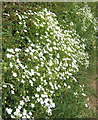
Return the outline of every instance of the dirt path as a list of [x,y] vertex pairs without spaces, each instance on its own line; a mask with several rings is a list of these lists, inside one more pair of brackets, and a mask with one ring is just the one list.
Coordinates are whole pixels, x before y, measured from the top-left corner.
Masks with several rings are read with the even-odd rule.
[[96,75],[95,75],[91,77],[90,80],[90,86],[92,90],[92,92],[95,91],[95,93],[91,93],[91,96],[89,96],[89,100],[90,98],[88,105],[91,106],[91,107],[94,111],[96,114],[96,116],[98,112],[97,109],[97,103],[98,103],[97,99],[96,95],[97,97],[97,85],[98,83],[96,81]]
[[[90,101],[91,101],[90,105],[94,110],[95,112],[96,110],[96,105],[97,105],[96,101],[97,99],[95,95],[94,95],[90,97]],[[96,91],[96,80],[95,79],[91,81],[91,85],[92,89]]]

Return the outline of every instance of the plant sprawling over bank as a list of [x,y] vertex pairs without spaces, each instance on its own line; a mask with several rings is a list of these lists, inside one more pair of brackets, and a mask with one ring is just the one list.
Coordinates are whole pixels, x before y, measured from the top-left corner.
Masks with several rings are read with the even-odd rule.
[[[87,95],[85,91],[85,85],[83,81],[82,85],[77,78],[76,75],[79,71],[81,67],[87,68],[89,65],[89,52],[87,51],[90,45],[88,45],[88,38],[87,34],[83,36],[83,34],[89,29],[90,25],[92,27],[90,31],[93,39],[94,36],[95,28],[95,20],[91,12],[89,7],[87,5],[79,10],[77,5],[74,8],[78,10],[73,13],[73,16],[77,16],[76,17],[75,21],[71,21],[73,19],[69,18],[69,15],[67,11],[65,11],[64,17],[62,20],[62,24],[58,19],[56,14],[45,8],[41,10],[38,10],[32,13],[32,9],[26,11],[18,12],[17,9],[14,13],[14,17],[15,15],[17,23],[15,23],[16,26],[14,36],[16,36],[17,41],[16,47],[6,48],[4,55],[4,63],[3,61],[4,73],[5,75],[3,81],[3,101],[4,99],[3,108],[5,109],[4,118],[7,114],[8,118],[32,118],[39,118],[60,117],[60,111],[66,111],[62,117],[81,117],[83,107],[86,110],[91,108],[87,104]],[[67,111],[73,112],[71,114],[67,112]],[[90,39],[89,43],[92,42]],[[8,15],[7,13],[3,15]],[[74,112],[73,110],[74,107]]]

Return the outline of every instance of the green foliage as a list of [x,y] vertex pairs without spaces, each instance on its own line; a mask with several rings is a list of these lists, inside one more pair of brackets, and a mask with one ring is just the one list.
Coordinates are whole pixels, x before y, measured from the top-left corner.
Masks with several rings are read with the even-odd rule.
[[[87,103],[87,97],[88,92],[86,87],[87,83],[85,74],[81,76],[81,69],[85,70],[89,65],[89,54],[91,49],[91,45],[94,41],[92,40],[94,37],[96,21],[88,6],[84,4],[70,3],[42,3],[44,4],[36,3],[4,3],[3,21],[3,84],[3,119],[20,118],[47,118],[45,119],[54,118],[77,118],[88,117],[91,111]],[[6,20],[10,20],[10,22],[5,23]],[[24,9],[24,4],[26,6]],[[8,11],[9,7],[11,9]]]

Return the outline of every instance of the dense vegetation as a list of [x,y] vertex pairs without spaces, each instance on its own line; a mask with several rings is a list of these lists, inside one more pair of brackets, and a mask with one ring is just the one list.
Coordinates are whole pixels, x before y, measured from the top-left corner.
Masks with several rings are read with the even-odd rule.
[[[91,73],[88,71],[94,69],[95,69],[94,59],[95,61],[95,44],[96,22],[95,15],[93,12],[95,9],[95,3],[91,4],[92,3],[3,3],[3,38],[2,42],[3,46],[3,105],[3,119],[20,118],[47,118],[45,119],[54,118],[76,118],[95,117],[95,114],[93,110],[88,104],[91,91],[89,88],[89,76]],[[94,70],[92,72],[93,75]]]

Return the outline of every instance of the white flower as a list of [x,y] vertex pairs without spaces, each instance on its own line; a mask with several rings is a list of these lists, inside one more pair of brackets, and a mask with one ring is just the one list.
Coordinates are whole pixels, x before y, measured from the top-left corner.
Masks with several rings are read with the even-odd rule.
[[49,65],[52,66],[53,64],[51,60],[50,59]]
[[8,52],[15,53],[13,49],[11,48],[12,49],[7,49]]
[[84,83],[82,86],[85,87]]
[[16,62],[20,64],[21,63],[19,59],[15,60],[18,61]]
[[13,76],[16,77],[17,77],[17,73],[13,72]]
[[58,50],[58,48],[56,47],[52,47],[55,49],[53,50]]
[[7,58],[10,58],[15,56],[8,53],[7,55],[6,53]]
[[2,14],[4,15],[11,16],[9,14],[5,13]]
[[30,118],[30,115],[27,114],[27,118]]
[[44,81],[44,82],[47,86],[47,81],[45,80]]
[[46,40],[46,41],[51,43],[51,40],[47,39]]
[[35,44],[31,43],[31,46],[34,47],[34,45]]
[[34,108],[36,106],[32,103],[31,102],[31,107]]
[[3,85],[2,87],[7,88],[7,85]]
[[90,100],[88,96],[87,101],[89,101]]
[[52,113],[51,109],[47,109],[47,113]]
[[29,97],[28,95],[25,99],[26,102],[30,101]]
[[19,105],[18,108],[19,109],[21,109],[23,107]]
[[44,103],[44,101],[42,100],[40,100],[41,105],[45,104]]
[[27,30],[24,30],[24,32],[27,32]]
[[50,91],[51,94],[55,93],[53,92],[55,91]]
[[27,10],[30,12],[32,12],[32,10]]
[[18,116],[19,112],[15,111],[14,114],[16,116]]
[[17,22],[21,25],[23,23],[21,22]]
[[19,33],[19,31],[16,31],[16,33]]
[[59,88],[62,88],[60,87],[62,86],[58,85]]
[[53,108],[55,108],[55,103],[52,103],[51,106]]
[[35,22],[33,23],[37,26],[39,25]]
[[50,100],[47,98],[43,101],[46,103]]
[[29,113],[30,117],[32,114],[30,111]]
[[25,52],[29,52],[29,51],[28,47],[25,51]]
[[24,39],[24,37],[22,37],[20,38]]
[[11,90],[11,94],[14,94],[14,92],[15,91]]
[[52,72],[49,71],[48,73],[52,75]]
[[25,119],[27,117],[24,115],[23,114],[22,119]]
[[21,64],[19,64],[22,69],[25,69],[25,67]]
[[83,96],[88,96],[86,94],[82,93]]
[[24,14],[27,14],[25,11]]
[[53,90],[54,88],[54,87],[52,83],[50,81],[49,84],[50,85]]
[[10,108],[6,108],[7,113],[10,114],[12,113],[12,109]]
[[72,86],[68,85],[68,89],[72,88],[70,87]]
[[23,110],[23,114],[24,116],[28,113],[27,112],[24,108]]
[[82,85],[78,85],[81,87],[82,89]]
[[34,73],[35,73],[33,69],[31,69],[31,71],[30,75],[34,75]]
[[24,25],[25,28],[28,26]]
[[58,88],[59,87],[55,85],[55,89],[57,90]]
[[[52,48],[51,46],[48,50],[49,50],[51,53],[53,49]],[[48,52],[46,51],[45,51],[46,53]]]
[[34,59],[38,59],[35,55],[34,58]]
[[45,106],[50,107],[50,104],[48,102],[44,104],[47,105]]
[[31,79],[34,81],[36,81],[36,79],[34,78]]
[[27,48],[32,51],[32,47],[30,46]]
[[88,107],[87,103],[86,105],[85,103],[85,107]]
[[12,69],[13,65],[10,61],[10,66]]
[[14,54],[17,56],[15,57],[19,57],[19,53]]
[[31,51],[30,54],[32,57],[34,55]]
[[22,117],[22,114],[19,113],[17,116]]
[[11,117],[11,118],[15,118],[12,114]]
[[47,97],[47,95],[43,94],[40,96],[43,98]]
[[37,101],[40,102],[40,100],[41,99],[37,98]]
[[59,52],[57,55],[57,58],[60,58]]
[[41,51],[39,54],[39,57],[43,56],[43,53]]
[[38,66],[34,67],[38,70],[39,67]]
[[22,101],[24,100],[20,101],[20,105],[23,106],[24,105],[24,101]]
[[13,89],[14,88],[12,84],[9,86]]
[[24,85],[25,82],[22,78],[21,83],[23,83]]
[[21,20],[22,19],[20,15],[18,14],[17,14],[19,19]]
[[33,83],[30,79],[29,81],[31,85],[32,87],[33,85]]
[[36,35],[39,35],[39,33],[36,33]]
[[73,79],[76,83],[77,81],[77,79],[73,77]]
[[[42,27],[44,27],[44,25],[42,24],[39,25]],[[45,18],[43,16],[40,17]]]
[[25,78],[24,74],[23,76],[22,74],[22,78]]
[[37,92],[40,92],[40,88],[38,86],[37,88]]
[[40,73],[37,72],[36,74],[39,76],[40,76]]
[[74,95],[78,95],[77,91],[76,93],[75,91]]
[[15,51],[18,52],[22,49],[16,48],[15,47]]
[[18,113],[20,113],[20,109],[17,108],[16,111]]
[[39,95],[37,94],[35,94],[35,97],[39,97]]
[[39,38],[42,39],[42,37]]

